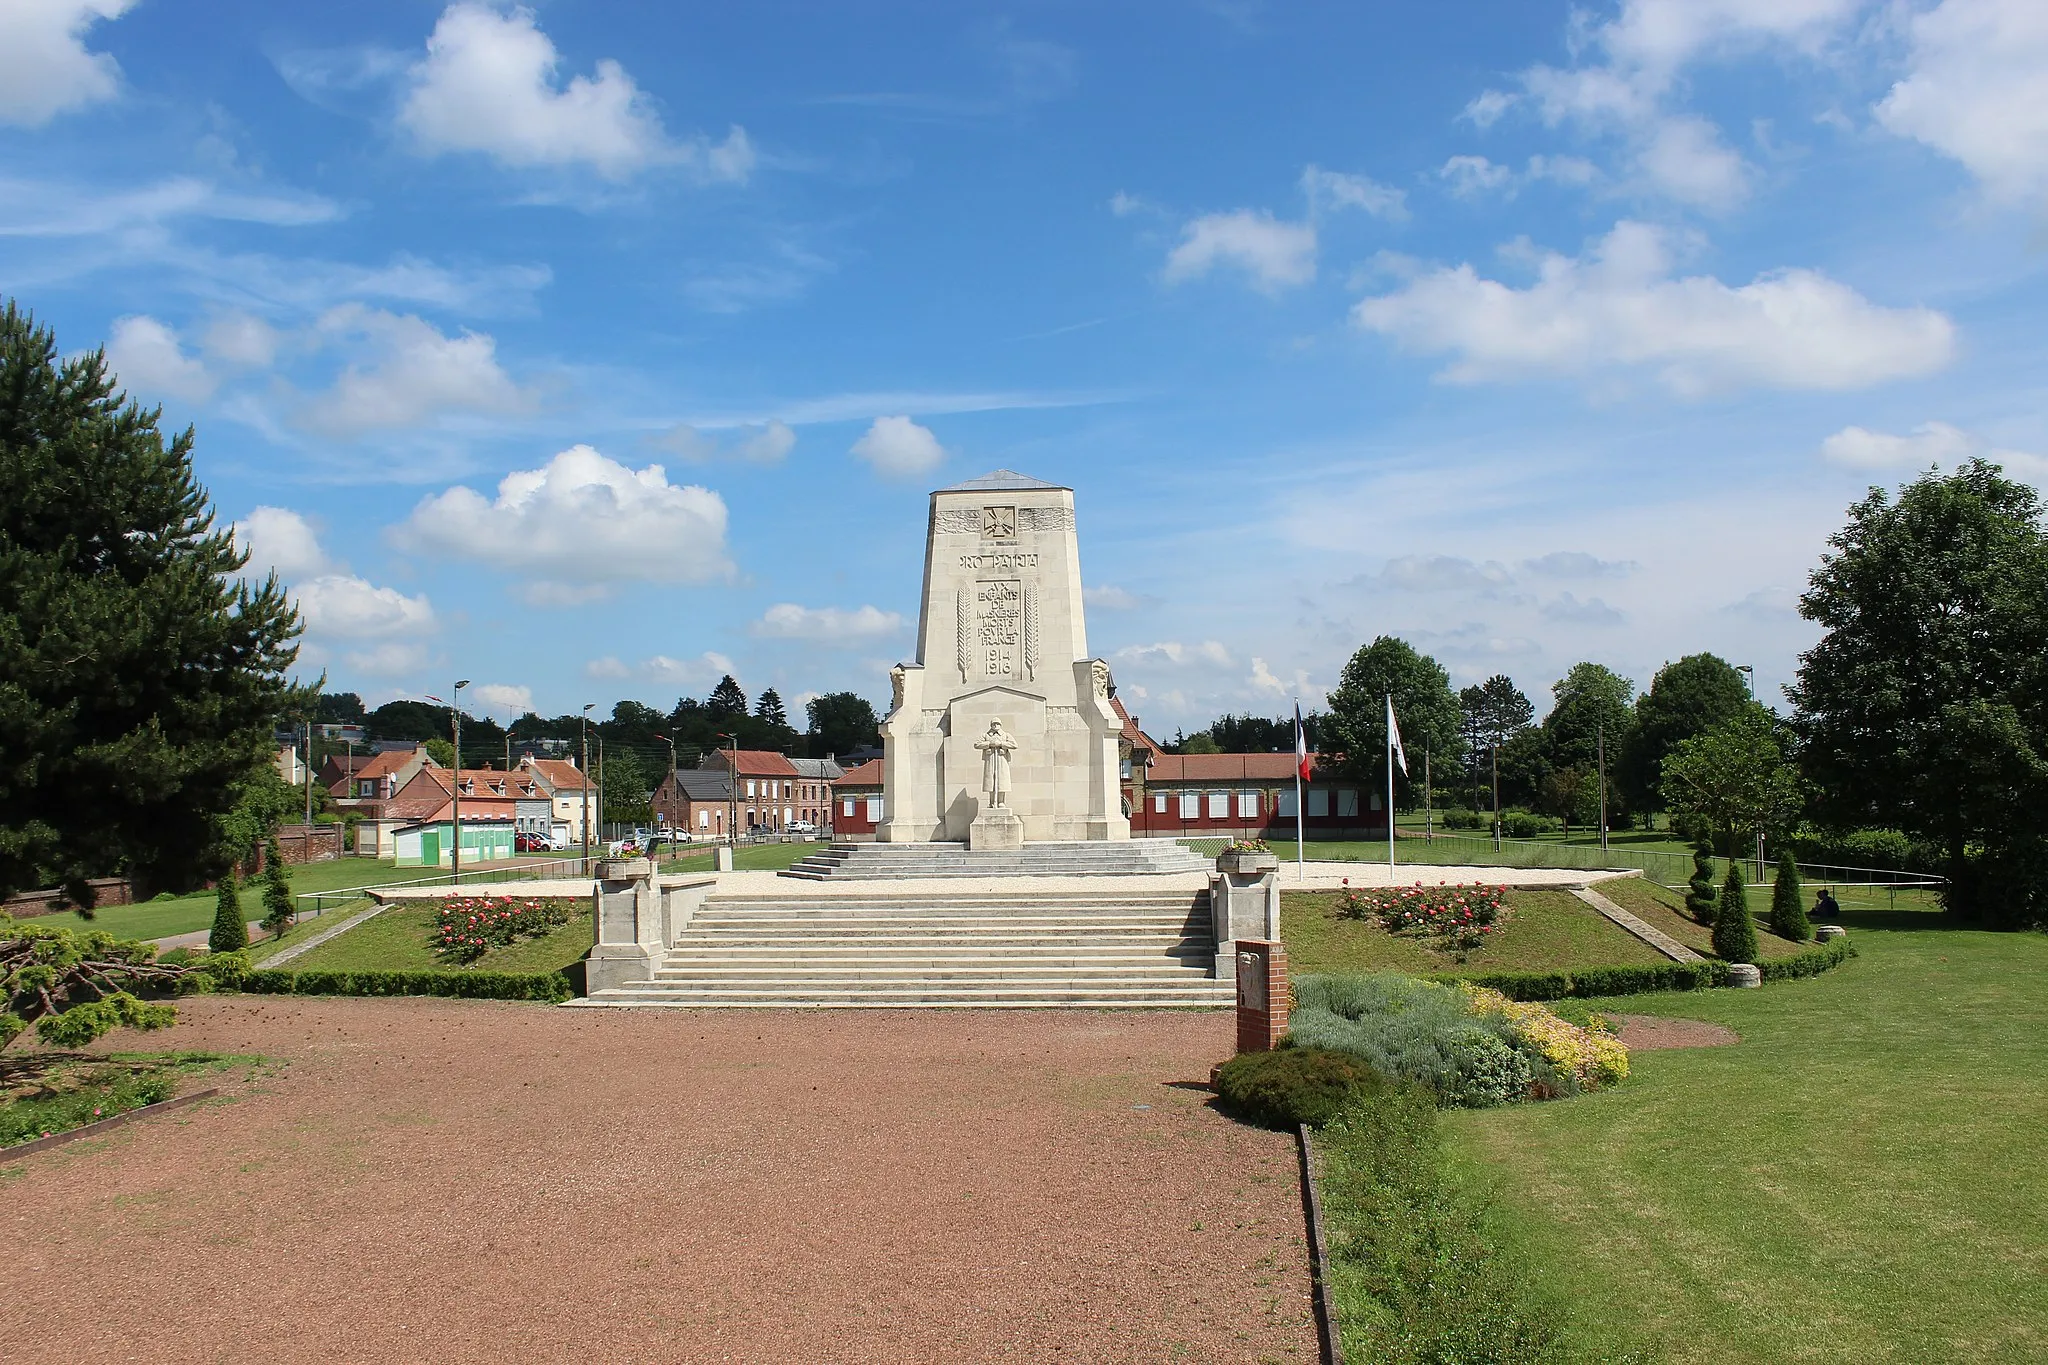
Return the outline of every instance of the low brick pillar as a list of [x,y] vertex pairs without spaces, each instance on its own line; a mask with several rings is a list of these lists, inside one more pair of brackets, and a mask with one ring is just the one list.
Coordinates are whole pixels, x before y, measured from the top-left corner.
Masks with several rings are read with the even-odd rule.
[[1240,1053],[1271,1050],[1287,1032],[1292,995],[1283,945],[1273,940],[1239,939],[1235,956],[1237,1044],[1235,1049]]

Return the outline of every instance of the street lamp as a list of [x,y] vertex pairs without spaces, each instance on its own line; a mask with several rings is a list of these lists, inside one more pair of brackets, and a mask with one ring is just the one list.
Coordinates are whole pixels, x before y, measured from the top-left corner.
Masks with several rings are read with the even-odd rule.
[[[657,733],[656,737],[666,741],[671,749],[670,806],[672,811],[680,794],[677,785],[677,756],[675,740],[672,734]],[[674,823],[672,817],[669,822],[673,830]]]
[[461,773],[460,732],[460,691],[470,684],[470,680],[458,680],[455,685],[454,702],[451,708],[453,737],[453,824],[452,873],[451,883],[458,886],[461,869],[461,839],[460,808]]
[[587,873],[590,854],[590,807],[589,742],[588,735],[589,715],[595,704],[591,703],[582,706],[581,780],[582,816],[581,820],[583,872]]
[[1750,696],[1754,697],[1754,667],[1749,665],[1735,666],[1737,671],[1745,675],[1746,684]]
[[716,737],[731,740],[732,757],[729,776],[729,819],[726,836],[736,851],[738,843],[738,802],[739,782],[737,757],[738,749],[738,737],[736,733],[720,732]]

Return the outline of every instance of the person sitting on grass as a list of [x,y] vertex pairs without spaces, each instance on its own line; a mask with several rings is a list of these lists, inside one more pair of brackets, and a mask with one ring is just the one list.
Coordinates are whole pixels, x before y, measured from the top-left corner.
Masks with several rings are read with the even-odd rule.
[[1817,921],[1830,921],[1840,914],[1840,907],[1829,888],[1824,887],[1818,893],[1815,904],[1814,917]]

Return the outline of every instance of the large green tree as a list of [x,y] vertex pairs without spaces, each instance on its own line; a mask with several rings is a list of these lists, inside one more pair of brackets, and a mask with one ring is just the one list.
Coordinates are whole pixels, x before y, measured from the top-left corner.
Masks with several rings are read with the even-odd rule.
[[1581,661],[1553,686],[1554,704],[1542,724],[1543,772],[1538,780],[1539,805],[1570,823],[1594,823],[1599,805],[1599,776],[1603,755],[1609,780],[1608,804],[1610,819],[1627,809],[1613,783],[1614,768],[1632,727],[1634,684],[1604,666]]
[[192,431],[165,440],[156,410],[142,408],[117,390],[99,351],[61,361],[55,335],[10,302],[0,309],[0,787],[0,892],[56,883],[87,904],[91,877],[126,871],[147,889],[188,887],[225,865],[221,823],[268,754],[273,719],[311,706],[285,676],[297,657],[298,616],[274,576],[255,586],[239,577],[247,559],[216,520],[191,465]]
[[1532,704],[1508,676],[1496,674],[1482,683],[1465,687],[1459,694],[1461,730],[1473,782],[1475,810],[1484,804],[1490,807],[1494,764],[1494,750],[1529,728],[1534,716]]
[[1629,808],[1640,811],[1662,811],[1662,762],[1676,744],[1699,735],[1745,710],[1750,698],[1742,673],[1712,653],[1697,653],[1665,665],[1635,703],[1633,724],[1614,770]]
[[1754,835],[1777,836],[1796,820],[1802,802],[1798,773],[1785,759],[1778,720],[1760,704],[1750,700],[1739,714],[1702,734],[1675,745],[1662,764],[1661,794],[1668,809],[1697,816],[1708,822],[1726,855],[1736,858]]
[[872,746],[879,742],[879,723],[874,707],[867,699],[854,692],[842,691],[820,695],[806,703],[810,757],[817,758],[847,754],[855,749]]
[[1948,474],[1931,472],[1900,488],[1896,501],[1876,487],[1853,507],[1801,600],[1801,612],[1826,632],[1804,656],[1793,687],[1803,769],[1815,789],[1817,815],[1837,827],[1894,827],[1944,849],[1951,910],[1999,925],[2048,923],[2048,681],[2048,536],[2038,495],[1978,459]]
[[1338,687],[1331,692],[1323,736],[1342,756],[1346,773],[1371,785],[1369,790],[1385,790],[1386,698],[1390,693],[1409,762],[1409,774],[1404,778],[1396,771],[1396,800],[1402,807],[1420,801],[1424,771],[1422,757],[1426,746],[1436,771],[1455,772],[1463,754],[1459,704],[1443,667],[1399,638],[1382,635],[1355,653],[1343,670]]

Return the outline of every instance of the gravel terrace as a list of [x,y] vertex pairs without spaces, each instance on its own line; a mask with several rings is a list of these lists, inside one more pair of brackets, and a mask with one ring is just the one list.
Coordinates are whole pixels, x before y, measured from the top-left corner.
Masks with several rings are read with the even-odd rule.
[[581,1011],[489,1002],[212,997],[181,1002],[179,1027],[145,1041],[118,1034],[107,1045],[262,1053],[285,1064],[230,1103],[208,1103],[0,1167],[11,1262],[0,1327],[10,1365],[88,1360],[868,1362],[1314,1362],[1316,1353],[1292,1139],[1238,1126],[1207,1107],[1198,1084],[1231,1049],[1230,1013]]

